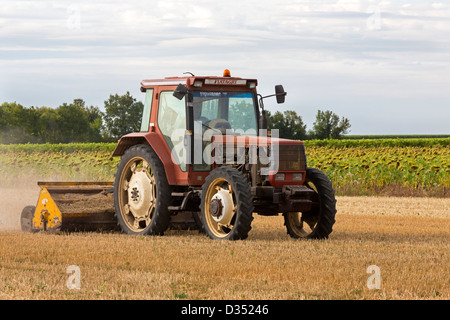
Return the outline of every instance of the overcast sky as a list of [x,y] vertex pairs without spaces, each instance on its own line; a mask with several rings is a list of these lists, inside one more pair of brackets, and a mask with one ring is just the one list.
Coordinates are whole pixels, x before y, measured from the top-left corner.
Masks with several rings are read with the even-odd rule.
[[77,98],[102,109],[110,94],[130,92],[136,99],[144,101],[139,89],[141,80],[183,75],[187,71],[200,75],[221,75],[225,68],[230,69],[232,76],[255,78],[259,80],[258,92],[264,95],[273,93],[275,85],[282,84],[288,93],[285,105],[277,105],[273,99],[264,103],[269,111],[295,110],[311,130],[317,110],[330,110],[349,119],[352,125],[350,134],[450,134],[450,1],[419,1],[295,0],[265,1],[261,0],[191,1],[36,1],[0,0],[0,102],[18,102],[26,107],[41,106],[56,107]]

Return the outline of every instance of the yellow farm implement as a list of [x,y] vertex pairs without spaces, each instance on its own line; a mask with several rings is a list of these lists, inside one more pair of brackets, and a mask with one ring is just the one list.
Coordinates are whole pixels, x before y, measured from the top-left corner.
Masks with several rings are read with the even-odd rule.
[[21,222],[22,230],[27,232],[44,231],[55,231],[64,230],[71,231],[75,230],[79,231],[96,230],[101,229],[108,230],[118,228],[114,213],[113,187],[112,182],[37,182],[41,189],[36,206],[28,206],[23,209],[21,217]]

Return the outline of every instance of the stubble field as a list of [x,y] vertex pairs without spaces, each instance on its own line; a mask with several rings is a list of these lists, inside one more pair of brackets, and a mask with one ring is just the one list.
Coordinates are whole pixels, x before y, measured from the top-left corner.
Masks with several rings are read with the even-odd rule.
[[[324,241],[294,240],[287,236],[282,217],[264,217],[256,215],[248,239],[243,241],[213,241],[196,231],[168,231],[163,237],[141,236],[137,237],[116,233],[27,234],[20,231],[19,217],[23,206],[36,204],[39,191],[37,180],[63,181],[76,180],[111,180],[117,159],[109,159],[109,151],[88,153],[84,152],[25,152],[21,157],[17,150],[0,154],[0,299],[259,299],[428,299],[448,300],[450,296],[450,201],[448,195],[449,174],[448,170],[449,150],[445,147],[434,148],[429,160],[416,157],[412,165],[412,152],[408,151],[394,163],[384,165],[370,162],[363,167],[364,154],[355,154],[353,158],[361,160],[361,165],[342,164],[344,152],[330,160],[310,157],[311,164],[322,167],[333,179],[338,188],[336,224],[330,238]],[[364,185],[356,194],[384,190],[383,195],[400,186],[395,181],[412,182],[402,190],[416,190],[413,195],[435,194],[441,197],[419,197],[371,196],[344,196],[346,188],[358,188],[362,181]],[[364,171],[368,175],[378,167],[399,175],[393,183],[378,189],[378,182],[393,179],[396,175],[380,176],[379,180],[364,180]],[[79,288],[72,288],[74,269],[79,271]],[[429,186],[420,184],[421,179],[427,175],[436,180]],[[339,177],[354,177],[340,186]],[[378,289],[373,287],[376,276],[380,281]],[[387,154],[370,148],[373,155]],[[411,170],[400,170],[408,164]],[[341,171],[353,169],[344,175]],[[417,169],[415,176],[409,173]],[[407,149],[400,148],[397,154]]]
[[[7,210],[10,218],[0,233],[0,299],[256,299],[450,299],[450,293],[450,198],[435,198],[338,197],[338,212],[334,229],[329,239],[324,241],[292,240],[286,233],[282,217],[268,217],[256,216],[248,239],[242,242],[213,241],[196,231],[169,231],[163,236],[131,236],[118,233],[27,234],[18,231],[20,210]],[[2,203],[14,207],[24,190],[3,190]],[[370,265],[379,267],[380,289],[372,288],[374,273],[368,273]],[[73,269],[77,265],[80,277],[79,289],[72,289],[70,285]],[[3,207],[2,218],[6,214]]]

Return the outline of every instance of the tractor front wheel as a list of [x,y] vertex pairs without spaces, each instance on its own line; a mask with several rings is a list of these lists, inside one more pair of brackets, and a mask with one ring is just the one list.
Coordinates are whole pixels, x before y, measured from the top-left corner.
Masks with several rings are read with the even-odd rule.
[[205,233],[212,239],[217,239],[238,240],[247,238],[248,234],[251,229],[252,215],[254,207],[250,187],[247,181],[237,169],[230,167],[220,167],[211,171],[202,187],[201,213],[201,217]]
[[319,170],[314,168],[307,168],[305,186],[311,189],[315,192],[315,198],[313,206],[310,211],[300,212],[290,212],[284,213],[284,219],[287,232],[292,238],[299,238],[322,239],[327,238],[332,231],[332,228],[335,222],[336,208],[336,201],[334,192],[331,182],[326,174]]

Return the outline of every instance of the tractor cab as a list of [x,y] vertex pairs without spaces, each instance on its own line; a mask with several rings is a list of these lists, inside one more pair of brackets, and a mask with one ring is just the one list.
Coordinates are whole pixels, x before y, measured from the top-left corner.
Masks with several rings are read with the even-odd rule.
[[[141,132],[158,133],[163,139],[165,153],[170,153],[172,164],[166,165],[172,167],[168,170],[174,173],[174,184],[202,185],[206,177],[211,170],[222,165],[231,165],[250,163],[257,165],[257,158],[264,158],[267,165],[269,154],[249,153],[249,145],[255,148],[267,150],[275,140],[277,146],[281,141],[268,136],[267,125],[263,102],[264,98],[275,96],[278,103],[283,103],[286,93],[281,85],[275,87],[275,94],[264,97],[256,92],[257,79],[245,79],[231,76],[229,71],[225,70],[223,77],[205,76],[173,77],[154,80],[145,80],[141,82],[141,91],[146,93],[145,98]],[[300,152],[303,146],[301,141],[294,142]],[[120,155],[120,142],[118,148],[114,155]],[[278,164],[271,171],[276,174]],[[136,134],[131,134],[123,138],[128,139]],[[268,172],[270,166],[265,166]]]

